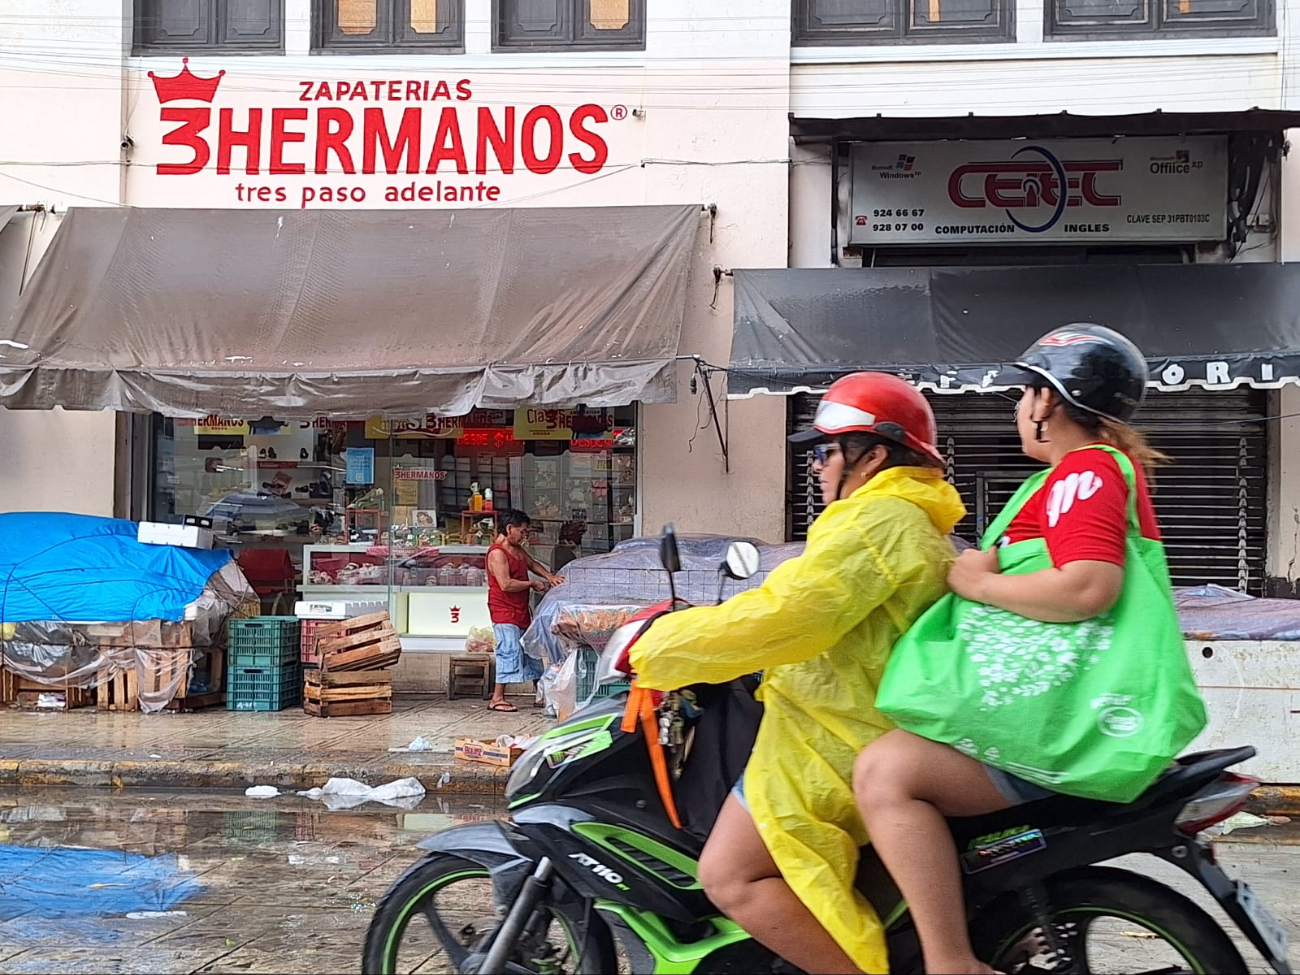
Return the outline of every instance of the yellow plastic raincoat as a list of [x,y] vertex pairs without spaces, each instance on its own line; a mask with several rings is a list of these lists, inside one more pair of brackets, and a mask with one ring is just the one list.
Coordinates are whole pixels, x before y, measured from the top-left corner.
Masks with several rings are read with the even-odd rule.
[[641,686],[668,691],[696,682],[721,683],[763,669],[759,696],[766,708],[744,780],[745,796],[755,823],[786,882],[860,969],[871,974],[889,971],[881,923],[871,905],[853,888],[860,848],[868,841],[851,788],[852,766],[861,749],[893,726],[874,707],[876,690],[894,641],[945,591],[945,578],[954,554],[947,536],[966,512],[960,496],[935,468],[897,467],[879,473],[848,498],[831,504],[812,526],[804,554],[775,568],[760,587],[741,593],[719,606],[700,607],[664,616],[634,645],[631,655]]

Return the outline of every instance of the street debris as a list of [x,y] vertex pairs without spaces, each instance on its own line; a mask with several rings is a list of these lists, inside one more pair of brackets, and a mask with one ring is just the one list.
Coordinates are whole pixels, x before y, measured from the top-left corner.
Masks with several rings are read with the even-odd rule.
[[375,787],[369,786],[357,780],[348,778],[329,778],[324,787],[298,792],[299,796],[322,801],[331,810],[355,808],[368,802],[377,802],[387,805],[409,809],[417,806],[427,792],[417,778],[408,777]]
[[416,752],[433,751],[434,747],[425,737],[421,736],[416,738],[406,746],[394,747],[389,748],[389,753],[399,753]]

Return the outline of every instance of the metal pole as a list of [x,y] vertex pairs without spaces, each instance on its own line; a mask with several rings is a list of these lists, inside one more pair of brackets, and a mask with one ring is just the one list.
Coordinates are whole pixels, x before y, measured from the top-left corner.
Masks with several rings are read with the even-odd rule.
[[481,975],[503,975],[509,954],[531,916],[553,872],[553,865],[549,858],[543,857],[532,874],[524,883],[509,913],[497,934],[482,964],[478,970]]

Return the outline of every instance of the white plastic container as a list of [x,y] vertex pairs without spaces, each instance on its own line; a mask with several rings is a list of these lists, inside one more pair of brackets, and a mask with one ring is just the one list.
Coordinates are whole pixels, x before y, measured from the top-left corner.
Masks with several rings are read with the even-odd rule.
[[384,611],[389,608],[387,600],[338,599],[340,600],[310,600],[298,601],[295,606],[294,616],[305,619],[325,619],[342,620]]
[[138,527],[137,541],[143,544],[165,545],[198,549],[212,549],[214,542],[214,532],[210,529],[192,525],[180,525],[163,523],[141,522]]

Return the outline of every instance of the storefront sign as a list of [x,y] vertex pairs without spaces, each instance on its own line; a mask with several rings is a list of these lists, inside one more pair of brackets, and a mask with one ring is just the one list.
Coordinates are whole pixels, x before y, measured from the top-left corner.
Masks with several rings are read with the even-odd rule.
[[1226,236],[1227,144],[1223,136],[1187,138],[1147,138],[863,144],[853,147],[850,244],[876,247],[896,244],[1145,242],[1222,240]]
[[246,421],[224,419],[217,416],[211,416],[198,420],[180,418],[174,421],[175,425],[179,427],[189,426],[193,428],[195,434],[199,436],[250,436],[250,426]]
[[381,417],[372,417],[366,420],[365,439],[385,440],[390,438],[409,439],[459,438],[463,432],[460,418],[430,416],[420,420],[394,420]]
[[133,87],[151,91],[157,107],[141,111],[133,123],[137,167],[175,182],[164,194],[193,201],[197,182],[219,187],[219,196],[204,205],[284,207],[428,207],[496,204],[539,191],[538,178],[567,186],[638,163],[639,127],[628,108],[577,89],[555,96],[556,104],[539,103],[534,95],[509,76],[463,77],[340,69],[328,76],[291,74],[280,66],[222,67],[220,58],[205,67],[186,59],[151,63],[156,69],[140,73]]
[[607,436],[613,429],[615,421],[611,410],[582,410],[539,408],[522,408],[515,411],[514,428],[516,438],[522,440],[573,440],[576,434],[586,439]]
[[395,467],[393,473],[394,480],[417,481],[444,481],[447,477],[447,471],[439,469],[421,467],[417,468]]

